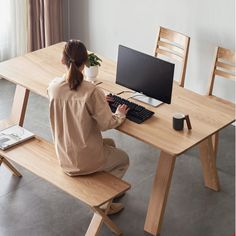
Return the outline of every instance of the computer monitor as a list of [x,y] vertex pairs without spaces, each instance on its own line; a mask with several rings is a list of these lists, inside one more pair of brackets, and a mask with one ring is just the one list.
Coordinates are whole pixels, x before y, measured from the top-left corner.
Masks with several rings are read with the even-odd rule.
[[[116,83],[131,89],[147,96],[169,104],[171,103],[172,87],[173,83],[174,69],[174,64],[165,61],[149,55],[140,52],[121,45],[119,45],[118,56],[117,70],[116,77]],[[140,99],[138,98],[143,95],[137,95],[133,98]]]

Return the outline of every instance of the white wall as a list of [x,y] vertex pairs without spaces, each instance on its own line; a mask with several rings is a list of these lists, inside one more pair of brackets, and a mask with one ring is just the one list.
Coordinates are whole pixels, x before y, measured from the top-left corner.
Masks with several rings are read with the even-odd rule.
[[[217,45],[235,50],[235,0],[180,0],[176,1],[172,0],[147,0],[143,1],[139,0],[68,0],[70,7],[70,13],[69,17],[70,21],[69,38],[78,38],[84,42],[89,50],[97,52],[102,55],[112,59],[116,60],[118,44],[122,44],[127,46],[152,55],[155,44],[157,32],[160,25],[183,33],[191,37],[190,48],[186,79],[186,87],[202,94],[206,92],[208,79],[214,50]],[[218,79],[216,83],[216,90],[217,94],[234,101],[234,82]]]

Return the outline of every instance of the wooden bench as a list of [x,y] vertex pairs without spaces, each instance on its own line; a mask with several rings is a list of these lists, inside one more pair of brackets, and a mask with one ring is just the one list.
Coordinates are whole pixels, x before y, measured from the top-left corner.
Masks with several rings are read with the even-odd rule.
[[[62,170],[55,155],[54,145],[40,138],[35,138],[4,151],[0,150],[0,165],[3,163],[11,170],[13,174],[20,177],[21,175],[8,160],[14,161],[25,168],[56,186],[64,191],[77,198],[91,207],[94,212],[94,215],[86,233],[86,236],[98,235],[102,224],[105,223],[112,231],[118,235],[122,235],[122,232],[110,219],[107,215],[108,210],[113,198],[125,192],[130,188],[130,184],[106,172],[101,172],[89,175],[76,177],[68,177]],[[0,121],[0,129],[8,126],[12,123],[8,121]],[[100,206],[107,203],[108,207],[106,211],[101,210]]]

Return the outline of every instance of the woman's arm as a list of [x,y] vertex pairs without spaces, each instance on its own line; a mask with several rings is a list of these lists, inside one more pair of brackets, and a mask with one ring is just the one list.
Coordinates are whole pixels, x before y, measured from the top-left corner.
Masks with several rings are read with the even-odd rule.
[[103,131],[114,128],[118,127],[125,119],[126,118],[127,108],[124,104],[118,108],[117,109],[116,113],[112,113],[110,108],[107,102],[107,100],[103,92],[97,88],[95,88],[88,101],[87,106],[90,113],[92,117],[96,120],[99,127],[101,131]]

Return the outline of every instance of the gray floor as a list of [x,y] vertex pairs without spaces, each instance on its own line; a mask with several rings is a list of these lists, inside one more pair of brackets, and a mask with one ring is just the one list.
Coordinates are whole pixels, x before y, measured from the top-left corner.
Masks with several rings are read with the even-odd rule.
[[[178,158],[176,164],[169,195],[161,235],[165,236],[228,236],[234,234],[235,222],[235,131],[234,126],[229,126],[221,132],[217,163],[221,187],[221,191],[217,193],[205,188],[203,184],[202,172],[198,155],[198,150],[194,148]],[[91,211],[84,204],[24,169],[16,165],[24,177],[20,179],[11,175],[4,166],[0,166],[0,236],[73,236],[81,236],[85,233],[92,216]],[[114,138],[118,146],[125,150],[129,153],[131,164],[125,179],[132,184],[132,188],[122,200],[127,208],[120,214],[113,216],[113,220],[123,229],[124,235],[131,236],[149,235],[142,231],[153,177],[158,159],[159,151],[152,147],[126,135],[120,133],[115,130],[104,132],[104,136]],[[51,141],[50,129],[48,119],[48,106],[47,99],[31,94],[25,122],[25,127]],[[2,79],[0,83],[0,119],[6,118],[9,114],[15,87],[14,85]],[[113,235],[104,225],[101,235],[105,236]]]

